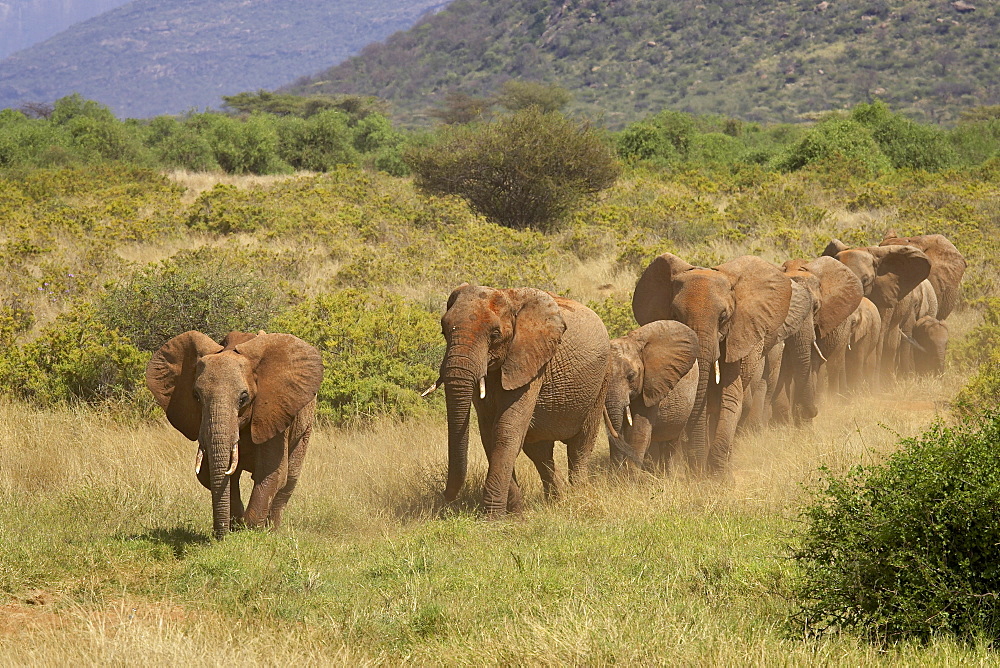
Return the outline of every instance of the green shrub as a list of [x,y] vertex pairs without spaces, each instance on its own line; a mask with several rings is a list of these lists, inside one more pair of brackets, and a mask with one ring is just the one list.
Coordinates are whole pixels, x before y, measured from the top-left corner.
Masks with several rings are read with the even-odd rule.
[[246,251],[220,250],[206,247],[193,251],[184,251],[158,264],[147,267],[113,286],[101,301],[98,310],[98,317],[105,326],[115,329],[141,350],[152,351],[174,336],[188,330],[198,330],[218,341],[232,330],[254,332],[268,327],[272,318],[282,307],[284,300],[275,280],[257,267],[266,266],[270,259],[257,257]]
[[145,150],[135,129],[128,127],[114,118],[105,119],[84,115],[68,119],[65,125],[76,147],[84,154],[99,159],[137,164],[142,164],[146,162]]
[[797,587],[801,607],[793,618],[798,632],[815,635],[852,630],[872,639],[893,641],[910,637],[924,640],[944,632],[966,641],[1000,639],[1000,525],[996,522],[1000,501],[1000,415],[994,413],[985,418],[969,419],[952,428],[937,424],[919,437],[901,441],[901,450],[880,465],[856,468],[844,475],[826,474],[810,505],[803,510],[805,527],[794,555],[803,572]]
[[41,167],[72,162],[79,160],[78,152],[69,133],[62,127],[43,120],[32,120],[13,110],[0,111],[0,168],[25,167]]
[[588,301],[587,306],[601,317],[612,339],[626,335],[639,326],[635,320],[632,310],[630,294],[623,297],[609,296],[602,301]]
[[228,173],[237,174],[251,173],[256,174],[266,174],[287,171],[289,166],[282,162],[278,154],[278,135],[272,119],[261,115],[253,115],[243,121],[218,114],[205,113],[192,118],[191,126],[204,133],[213,152],[213,157],[220,167]]
[[855,120],[833,117],[816,125],[778,159],[776,166],[785,171],[793,171],[809,166],[822,166],[824,162],[836,165],[848,163],[856,176],[872,177],[891,171],[891,164],[867,128]]
[[7,347],[0,355],[0,391],[42,405],[79,402],[97,404],[110,400],[132,399],[143,384],[143,374],[148,358],[119,333],[96,320],[93,305],[83,304],[58,317],[54,323],[44,328],[37,339],[20,347]]
[[413,146],[406,154],[407,161],[414,173],[416,186],[427,194],[457,195],[466,200],[473,209],[495,222],[513,228],[550,228],[563,216],[587,198],[612,185],[618,176],[619,169],[610,149],[594,130],[556,113],[544,113],[534,106],[487,124],[450,128],[438,143],[425,147]]
[[157,161],[164,166],[186,169],[192,171],[208,171],[219,169],[219,165],[215,159],[213,150],[207,138],[195,128],[182,123],[173,118],[162,116],[153,119],[147,129],[147,144],[151,147]]
[[939,128],[918,124],[898,114],[891,113],[887,105],[879,100],[871,104],[860,104],[852,110],[852,118],[870,129],[872,136],[895,168],[923,169],[934,171],[948,167],[957,160],[957,155],[948,141],[947,134]]
[[294,334],[316,346],[323,354],[325,369],[318,399],[319,416],[338,424],[355,423],[383,416],[406,417],[426,411],[428,405],[440,406],[441,398],[421,399],[420,392],[436,380],[446,344],[440,332],[439,317],[396,295],[353,289],[325,293],[299,304],[274,320],[275,330]]
[[330,170],[339,165],[356,163],[357,155],[353,145],[354,133],[348,125],[348,116],[341,111],[332,109],[320,112],[306,119],[295,117],[288,117],[280,120],[277,125],[279,138],[278,151],[279,157],[294,168],[321,172]]

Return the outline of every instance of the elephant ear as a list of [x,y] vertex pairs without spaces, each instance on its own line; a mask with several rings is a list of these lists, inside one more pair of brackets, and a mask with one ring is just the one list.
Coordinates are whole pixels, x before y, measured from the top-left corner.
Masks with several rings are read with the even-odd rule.
[[639,278],[633,294],[632,305],[633,313],[637,322],[642,325],[659,320],[668,320],[673,317],[671,304],[673,300],[673,278],[675,274],[696,268],[671,253],[664,253],[654,259]]
[[822,257],[805,264],[804,268],[819,278],[820,286],[820,304],[815,316],[815,325],[818,339],[825,338],[856,310],[864,297],[862,283],[850,268],[833,257]]
[[527,384],[538,375],[542,368],[554,355],[565,330],[566,326],[559,304],[551,294],[534,288],[525,288],[509,291],[514,321],[513,336],[508,353],[501,367],[502,388],[511,390]]
[[315,398],[323,378],[323,364],[319,350],[291,334],[266,333],[255,337],[236,346],[235,351],[249,359],[254,369],[257,387],[252,409],[251,426],[251,436],[254,443],[263,443],[287,429],[297,414],[311,401]]
[[898,300],[908,294],[929,276],[930,268],[930,261],[924,253],[914,246],[886,245],[888,246],[870,247],[866,249],[876,260],[876,275],[872,293],[873,301],[883,306],[894,307]]
[[[255,338],[258,334],[247,333],[236,331],[232,331],[226,335],[221,343],[224,349],[231,350],[241,343]],[[261,334],[265,333],[262,329],[259,333]]]
[[726,341],[725,362],[734,362],[746,356],[781,326],[788,312],[792,293],[791,280],[777,267],[760,258],[753,256],[742,256],[714,268],[729,277],[735,297],[735,309],[730,321],[730,326]]
[[824,256],[836,257],[837,253],[848,249],[851,247],[837,239],[832,239],[825,248],[822,254]]
[[659,403],[693,367],[699,352],[699,343],[697,335],[691,328],[679,322],[671,320],[659,320],[645,325],[630,333],[641,346],[640,353],[643,364],[643,378],[642,395],[645,406],[651,407]]
[[191,330],[176,336],[165,343],[154,353],[147,366],[145,374],[146,384],[157,402],[164,409],[169,423],[190,440],[198,440],[201,422],[201,409],[193,394],[197,361],[203,356],[220,352],[224,348],[206,335],[198,331]]

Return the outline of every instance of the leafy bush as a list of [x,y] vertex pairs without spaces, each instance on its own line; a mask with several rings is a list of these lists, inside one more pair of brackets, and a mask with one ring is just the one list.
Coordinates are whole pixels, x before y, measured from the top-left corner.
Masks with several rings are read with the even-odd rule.
[[420,392],[436,380],[445,345],[440,332],[439,317],[395,295],[352,289],[326,293],[299,304],[277,318],[273,323],[276,330],[294,334],[316,346],[323,354],[325,369],[318,399],[318,414],[337,424],[357,422],[383,416],[406,417],[425,411],[429,401],[420,397]]
[[162,116],[152,120],[147,129],[147,144],[152,148],[154,156],[164,166],[186,169],[192,171],[208,171],[219,169],[212,147],[206,137],[194,128],[173,118]]
[[948,167],[956,161],[957,155],[948,141],[947,134],[939,128],[918,124],[898,114],[891,113],[887,105],[879,100],[871,104],[860,104],[852,110],[852,118],[870,129],[873,137],[895,168],[938,170]]
[[833,117],[823,121],[810,130],[789,150],[777,160],[778,168],[787,171],[793,171],[808,166],[821,166],[825,162],[841,164],[845,161],[851,165],[856,175],[869,177],[876,176],[892,170],[891,164],[867,128],[855,120]]
[[612,185],[618,176],[619,169],[609,148],[591,127],[576,123],[557,113],[543,113],[536,107],[530,107],[491,123],[453,128],[437,143],[428,147],[413,147],[407,154],[407,161],[414,173],[417,187],[428,194],[455,194],[466,200],[473,209],[499,224],[515,228],[551,228],[557,220],[586,198]]
[[94,306],[83,304],[58,317],[54,323],[43,329],[37,339],[20,347],[7,347],[0,356],[0,388],[4,392],[41,405],[69,402],[100,403],[106,401],[132,398],[143,385],[143,373],[148,358],[119,333],[95,320]]
[[601,317],[608,331],[609,336],[613,339],[627,334],[639,326],[635,320],[632,310],[631,301],[631,294],[624,297],[608,296],[602,302],[590,301],[586,305]]
[[188,330],[198,330],[219,341],[229,332],[235,330],[251,332],[267,328],[272,318],[283,305],[283,298],[274,279],[265,275],[258,267],[273,260],[266,258],[254,257],[251,253],[202,248],[194,251],[183,251],[161,263],[147,267],[115,285],[101,301],[98,310],[98,317],[105,326],[116,330],[140,350],[153,351],[173,336]]
[[325,110],[306,119],[294,117],[284,118],[277,124],[279,141],[278,153],[281,158],[294,168],[316,171],[327,171],[341,164],[350,164],[357,161],[357,155],[354,148],[354,134],[348,124],[349,119],[346,114],[338,110]]
[[192,119],[192,125],[204,134],[212,149],[215,160],[224,171],[234,174],[266,174],[285,171],[289,168],[278,157],[278,135],[272,120],[262,115],[254,115],[243,121],[221,115],[205,113]]
[[804,571],[797,588],[802,602],[793,622],[812,636],[851,629],[873,639],[892,641],[909,637],[924,639],[943,631],[964,640],[1000,639],[1000,526],[996,521],[1000,500],[1000,415],[996,414],[968,420],[952,428],[937,424],[918,438],[902,440],[902,449],[881,465],[855,468],[843,476],[827,473],[811,504],[803,512],[806,527],[794,556]]

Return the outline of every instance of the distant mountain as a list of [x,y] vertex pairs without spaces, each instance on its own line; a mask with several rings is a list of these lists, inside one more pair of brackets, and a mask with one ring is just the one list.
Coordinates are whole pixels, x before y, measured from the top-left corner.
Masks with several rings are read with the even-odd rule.
[[48,102],[74,92],[108,105],[119,116],[142,117],[221,105],[221,96],[249,90],[273,88],[292,79],[341,61],[368,44],[414,24],[421,15],[446,6],[445,0],[215,0],[137,0],[79,24],[42,43],[0,61],[0,108],[19,106],[28,102]]
[[86,20],[123,4],[131,0],[1,0],[0,5],[0,60],[13,53],[49,38],[75,23]]
[[849,106],[878,96],[897,110],[924,120],[948,121],[969,105],[1000,104],[1000,2],[993,0],[643,0],[456,0],[448,8],[333,68],[285,87],[286,92],[367,93],[390,99],[399,118],[412,123],[427,122],[427,110],[453,92],[475,95],[492,95],[506,79],[519,78],[559,84],[575,93],[575,108],[614,127],[664,108],[731,115],[751,120],[792,121],[814,112]]

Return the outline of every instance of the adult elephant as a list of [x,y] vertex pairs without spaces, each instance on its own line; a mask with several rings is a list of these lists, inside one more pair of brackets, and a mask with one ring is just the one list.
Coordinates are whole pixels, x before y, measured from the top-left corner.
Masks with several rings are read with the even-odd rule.
[[897,308],[899,301],[929,276],[931,262],[922,251],[915,247],[907,245],[893,245],[850,248],[835,238],[827,246],[823,255],[831,256],[848,266],[861,281],[865,294],[877,307],[880,317],[880,336],[876,354],[879,370],[875,381],[892,377],[901,334],[899,326],[905,314]]
[[626,335],[612,340],[605,406],[610,422],[608,432],[612,464],[628,462],[645,469],[647,453],[665,469],[685,428],[694,406],[698,382],[698,337],[691,328],[677,321],[658,320],[639,327]]
[[[290,334],[262,333],[258,335],[233,332],[220,344],[199,331],[189,331],[169,339],[152,357],[146,369],[146,383],[171,424],[185,436],[199,443],[195,469],[199,482],[211,491],[214,535],[221,540],[237,522],[250,527],[279,526],[283,511],[300,475],[315,416],[315,399],[324,371],[319,350]],[[245,512],[240,498],[240,474],[249,470],[255,483]],[[208,459],[208,467],[201,467],[203,457]]]
[[636,320],[641,326],[657,320],[677,320],[694,329],[699,341],[699,374],[696,398],[688,430],[688,463],[695,472],[721,472],[727,464],[733,436],[743,409],[744,395],[763,374],[763,350],[765,342],[782,324],[787,314],[792,292],[791,281],[775,266],[757,257],[743,256],[712,268],[695,267],[669,252],[654,259],[639,278],[634,292],[632,304]]
[[438,382],[444,384],[447,405],[449,465],[445,498],[449,503],[456,498],[466,478],[470,412],[470,404],[475,406],[482,440],[489,462],[483,501],[487,516],[519,511],[522,497],[514,474],[514,461],[523,447],[541,476],[546,497],[558,492],[560,482],[555,471],[553,452],[556,439],[567,444],[570,482],[583,477],[603,415],[610,340],[601,318],[580,303],[533,288],[499,289],[463,284],[451,293],[441,325],[447,344]]
[[893,231],[889,231],[879,246],[908,245],[920,249],[929,259],[931,266],[927,279],[933,288],[938,300],[938,313],[933,317],[944,321],[960,302],[960,286],[967,264],[965,258],[945,236],[938,234],[923,235],[908,237],[900,237]]
[[917,346],[914,341],[913,334],[915,323],[925,317],[936,318],[939,308],[938,298],[929,279],[926,279],[900,301],[898,308],[902,315],[899,325],[902,337],[902,341],[897,351],[896,368],[899,373],[912,373],[914,369],[914,350]]
[[863,299],[863,289],[860,281],[848,267],[833,258],[823,257],[813,260],[788,260],[781,268],[793,284],[793,296],[787,317],[776,338],[779,344],[768,354],[769,378],[768,397],[773,396],[773,415],[780,422],[792,416],[798,422],[811,419],[817,415],[817,388],[819,367],[829,359],[832,373],[839,373],[843,363],[839,332]]
[[859,390],[863,384],[871,381],[878,374],[877,361],[877,352],[881,323],[880,316],[877,308],[869,299],[865,298],[848,320],[849,330],[845,354],[845,388]]

